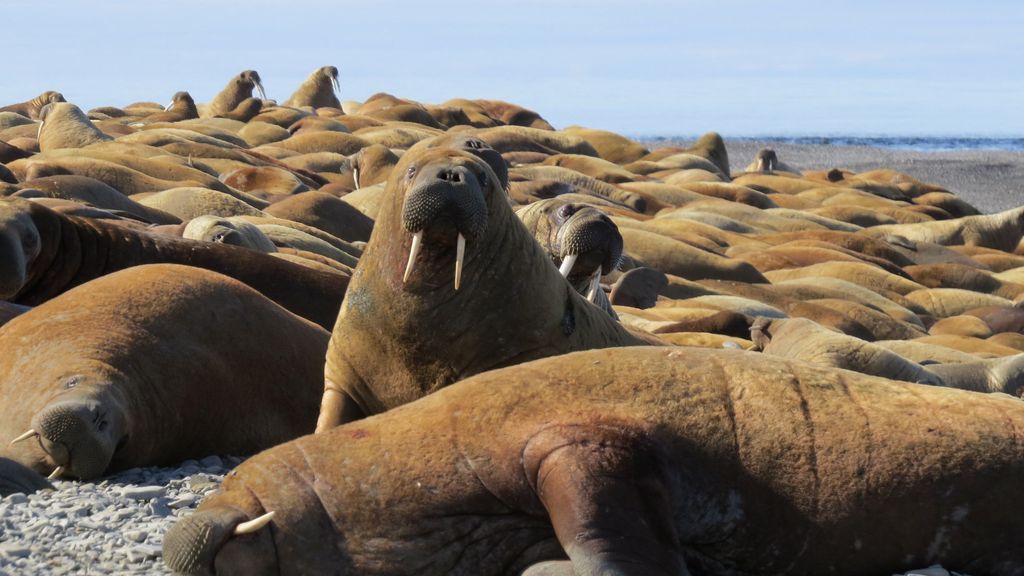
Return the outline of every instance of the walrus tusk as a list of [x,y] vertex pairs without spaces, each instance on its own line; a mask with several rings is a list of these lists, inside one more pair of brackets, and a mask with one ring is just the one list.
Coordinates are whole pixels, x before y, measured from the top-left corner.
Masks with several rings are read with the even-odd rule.
[[261,82],[257,81],[256,80],[255,85],[261,97],[261,100],[267,100],[266,95],[263,87]]
[[420,248],[421,240],[422,242],[423,231],[420,231],[413,234],[412,242],[410,250],[409,257],[403,278],[403,283],[407,281],[414,267],[414,262]]
[[238,524],[235,528],[233,534],[236,535],[243,535],[255,532],[261,529],[273,519],[275,515],[275,511],[271,511],[252,520]]
[[37,435],[39,434],[33,429],[29,429],[24,433],[20,435],[16,438],[12,440],[9,444],[12,445]]
[[597,290],[601,290],[600,286],[601,270],[599,267],[595,272],[591,280],[587,298],[591,303],[594,303],[596,299]]
[[173,100],[163,109],[166,111],[170,111],[171,109],[174,105],[174,101]]
[[355,188],[356,190],[360,189],[359,180],[359,173],[358,168],[354,168],[353,171],[353,177]]
[[52,480],[56,478],[61,475],[64,471],[64,467],[62,466],[57,466],[54,470],[47,478],[48,480]]
[[455,271],[454,286],[455,290],[459,290],[461,283],[461,279],[466,242],[465,237],[459,232],[457,242],[457,254],[455,266]]
[[559,269],[559,271],[563,277],[567,277],[576,261],[578,258],[578,254],[570,254],[564,258],[562,263]]
[[335,91],[340,94],[340,83],[337,77],[331,77],[332,83]]
[[37,131],[37,140],[39,140],[43,126],[45,122],[46,121],[40,121],[39,127]]

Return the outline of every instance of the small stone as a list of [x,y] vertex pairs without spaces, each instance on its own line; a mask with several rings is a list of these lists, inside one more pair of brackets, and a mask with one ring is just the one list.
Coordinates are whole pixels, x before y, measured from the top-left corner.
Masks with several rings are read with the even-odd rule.
[[7,543],[5,544],[0,544],[0,557],[11,559],[28,557],[30,553],[30,549],[25,546],[13,543]]
[[214,455],[201,459],[199,462],[200,466],[204,468],[215,468],[220,469],[224,467],[223,463],[220,457]]
[[163,496],[165,492],[165,488],[162,486],[136,486],[122,489],[122,495],[128,498],[138,500],[147,500]]
[[192,506],[198,498],[195,494],[184,494],[168,502],[168,506],[173,509],[188,507]]
[[2,498],[2,502],[10,504],[23,504],[29,501],[28,497],[24,493],[16,492]]
[[133,530],[124,533],[123,535],[125,539],[138,543],[141,543],[145,541],[148,535],[147,532],[140,530]]
[[141,545],[130,548],[127,552],[128,559],[132,562],[141,562],[148,559],[159,558],[161,555],[161,549],[159,546],[147,545]]
[[906,576],[950,576],[949,572],[939,565],[934,565],[927,568],[920,569],[916,569],[906,573]]
[[171,515],[172,513],[171,509],[164,503],[163,499],[155,500],[146,506],[146,513],[154,516],[165,517]]

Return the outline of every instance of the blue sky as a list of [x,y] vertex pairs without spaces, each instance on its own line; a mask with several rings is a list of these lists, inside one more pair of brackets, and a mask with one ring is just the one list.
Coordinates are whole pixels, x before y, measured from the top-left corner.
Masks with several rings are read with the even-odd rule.
[[54,88],[84,108],[146,100],[166,102],[175,91],[186,89],[200,102],[209,100],[237,71],[258,69],[270,97],[283,101],[310,71],[327,63],[339,66],[343,99],[362,100],[379,90],[433,104],[455,97],[503,99],[536,109],[557,127],[578,124],[634,135],[690,135],[714,129],[727,135],[887,135],[1024,135],[1024,1],[942,2],[860,0],[856,2],[727,0],[694,2],[588,0],[504,2],[264,0],[31,1],[3,0],[4,81],[0,85],[0,102],[17,102]]

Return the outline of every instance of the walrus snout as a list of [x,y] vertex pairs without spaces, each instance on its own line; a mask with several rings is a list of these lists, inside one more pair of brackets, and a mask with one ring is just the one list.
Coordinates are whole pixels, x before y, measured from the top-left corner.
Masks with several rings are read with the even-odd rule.
[[568,277],[581,274],[591,275],[595,273],[608,274],[619,264],[623,249],[623,239],[616,224],[606,215],[593,207],[575,204],[565,204],[555,212],[556,223],[559,227],[558,237],[563,259],[571,255],[576,255],[575,264],[568,272]]
[[269,530],[263,529],[273,516],[272,512],[249,521],[244,513],[234,506],[215,506],[184,518],[175,523],[166,534],[163,544],[163,558],[169,568],[176,573],[195,575],[253,574],[278,573],[276,556]]
[[404,229],[414,234],[403,282],[407,281],[414,267],[425,231],[432,226],[436,227],[448,223],[455,227],[457,248],[455,268],[455,289],[459,290],[466,243],[474,241],[482,235],[487,226],[487,207],[484,191],[489,184],[487,174],[474,172],[471,168],[460,164],[443,163],[429,165],[421,169],[414,165],[408,168],[407,178],[411,179],[403,208],[402,222]]
[[115,423],[106,409],[99,402],[92,400],[74,400],[51,404],[33,418],[32,427],[39,435],[40,445],[58,467],[72,475],[84,480],[101,476],[109,464],[118,445],[119,435],[115,433]]

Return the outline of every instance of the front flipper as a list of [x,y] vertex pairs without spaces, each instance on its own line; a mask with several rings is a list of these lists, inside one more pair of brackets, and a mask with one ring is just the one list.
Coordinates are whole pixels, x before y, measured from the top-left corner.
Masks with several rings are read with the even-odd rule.
[[343,424],[364,418],[369,415],[370,411],[363,407],[353,395],[352,391],[360,388],[354,384],[363,382],[346,361],[340,360],[340,368],[329,359],[325,371],[324,392],[316,427],[315,433],[321,433]]
[[530,440],[524,451],[524,466],[539,498],[547,510],[556,533],[571,562],[547,562],[533,566],[524,573],[533,576],[552,575],[601,576],[677,576],[688,574],[680,554],[673,520],[671,487],[664,460],[653,443],[633,427],[613,424],[558,425],[545,429]]

